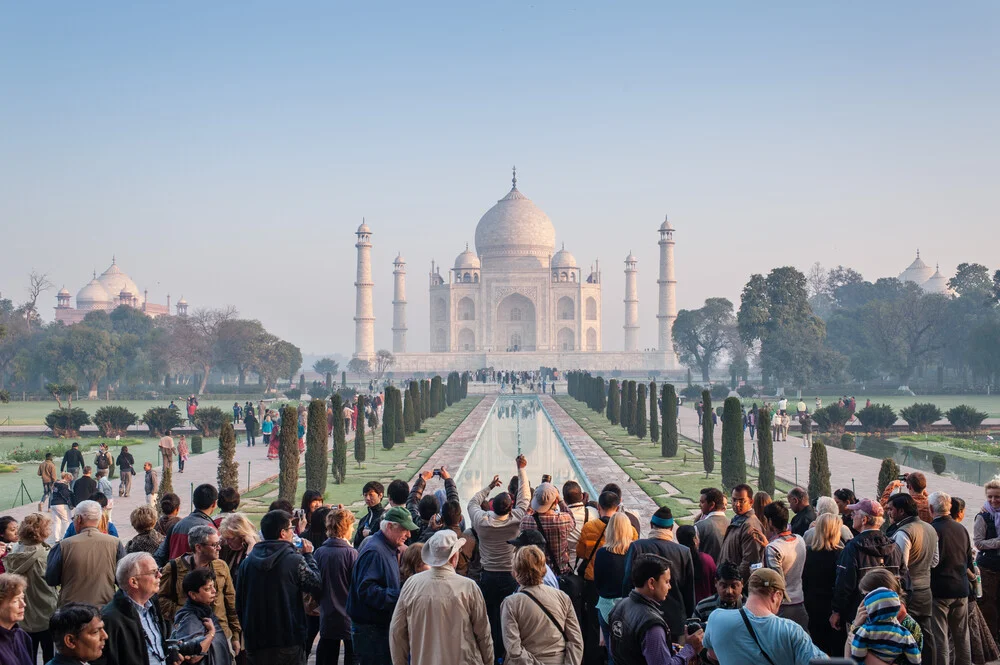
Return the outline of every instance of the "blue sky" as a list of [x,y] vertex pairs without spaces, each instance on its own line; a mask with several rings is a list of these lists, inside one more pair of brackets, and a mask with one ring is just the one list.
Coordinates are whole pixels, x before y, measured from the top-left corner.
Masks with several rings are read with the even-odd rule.
[[897,274],[917,250],[948,273],[961,261],[979,261],[996,270],[1000,95],[1000,5],[990,2],[787,3],[710,5],[575,3],[186,3],[6,3],[0,10],[0,218],[5,231],[0,294],[22,299],[28,270],[37,269],[74,292],[116,255],[122,268],[158,302],[183,294],[194,307],[230,304],[310,352],[350,352],[353,348],[354,231],[364,215],[374,231],[377,347],[391,347],[391,259],[401,250],[408,260],[410,350],[427,349],[427,274],[432,258],[448,267],[473,236],[478,218],[509,189],[510,166],[517,163],[520,189],[552,217],[558,237],[584,266],[599,258],[604,272],[604,340],[609,351],[622,346],[623,258],[631,250],[640,258],[640,346],[655,345],[657,227],[667,212],[676,228],[679,306],[698,307],[707,296],[737,297],[749,274],[781,265],[850,264],[869,278]]

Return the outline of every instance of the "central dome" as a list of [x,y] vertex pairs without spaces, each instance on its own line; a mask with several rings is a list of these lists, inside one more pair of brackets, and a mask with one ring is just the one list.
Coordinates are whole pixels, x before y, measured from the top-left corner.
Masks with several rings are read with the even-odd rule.
[[483,258],[500,257],[534,256],[547,261],[555,249],[555,231],[551,220],[533,202],[517,190],[515,177],[513,186],[509,193],[483,215],[477,226],[475,236],[476,253]]
[[125,291],[134,296],[138,296],[141,292],[139,288],[131,278],[118,267],[114,258],[113,263],[98,279],[100,284],[108,294],[120,294],[121,291]]

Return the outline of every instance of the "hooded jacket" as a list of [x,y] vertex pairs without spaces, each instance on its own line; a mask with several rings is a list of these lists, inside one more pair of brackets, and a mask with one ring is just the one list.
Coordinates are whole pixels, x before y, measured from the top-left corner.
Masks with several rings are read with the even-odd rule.
[[862,532],[847,543],[838,560],[832,607],[833,611],[839,613],[843,622],[848,625],[855,616],[863,597],[858,588],[860,581],[869,570],[876,568],[885,568],[900,578],[905,577],[906,569],[902,562],[902,555],[895,542],[876,528]]
[[30,634],[49,630],[49,619],[55,611],[58,598],[58,590],[48,585],[45,579],[47,559],[50,548],[48,544],[26,545],[20,542],[4,560],[6,571],[24,576],[28,581],[25,593],[26,606],[24,619],[19,625]]
[[290,542],[282,540],[265,540],[255,546],[240,565],[236,589],[236,601],[245,644],[248,651],[299,646],[305,644],[307,637],[306,618],[302,596],[302,592],[313,592],[318,596],[322,587],[320,572],[311,553],[300,554]]

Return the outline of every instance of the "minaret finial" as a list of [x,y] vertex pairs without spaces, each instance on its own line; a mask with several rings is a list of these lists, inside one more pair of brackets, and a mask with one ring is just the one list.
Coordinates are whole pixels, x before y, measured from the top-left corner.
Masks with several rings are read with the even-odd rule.
[[116,257],[113,253],[113,265],[117,264],[116,263]]
[[516,178],[516,164],[512,169],[512,189],[516,190],[517,179]]
[[465,243],[466,251],[469,251],[469,243],[467,242]]
[[921,250],[917,249],[916,254],[917,259],[921,258],[920,257],[920,251]]

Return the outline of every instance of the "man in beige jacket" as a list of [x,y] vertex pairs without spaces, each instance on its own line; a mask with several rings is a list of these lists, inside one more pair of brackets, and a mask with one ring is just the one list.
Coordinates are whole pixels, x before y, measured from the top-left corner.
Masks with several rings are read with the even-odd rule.
[[494,656],[493,643],[483,596],[475,582],[456,573],[454,569],[465,541],[448,528],[435,533],[425,544],[421,552],[422,559],[431,569],[410,577],[401,591],[390,625],[390,647],[393,665],[492,665]]

